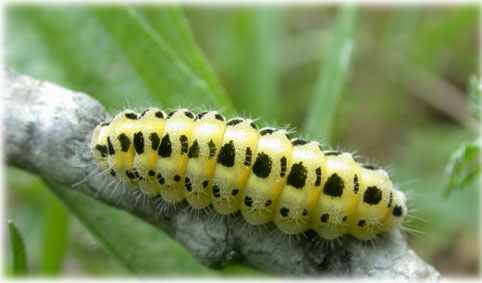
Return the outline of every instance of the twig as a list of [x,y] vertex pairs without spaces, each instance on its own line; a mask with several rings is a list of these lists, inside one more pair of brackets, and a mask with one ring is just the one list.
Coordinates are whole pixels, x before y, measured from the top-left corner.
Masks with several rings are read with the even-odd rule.
[[[336,243],[332,249],[329,245],[320,245],[308,238],[302,236],[299,240],[293,237],[289,241],[284,237],[276,237],[276,229],[273,224],[266,225],[260,229],[253,229],[250,234],[244,229],[245,225],[237,216],[232,219],[222,218],[220,222],[212,221],[214,210],[204,217],[197,218],[192,216],[186,204],[162,214],[157,211],[154,200],[149,200],[145,206],[135,206],[135,197],[131,194],[113,193],[103,187],[104,176],[88,178],[75,188],[97,199],[130,212],[158,227],[185,246],[197,260],[210,267],[219,268],[236,262],[246,264],[268,273],[292,276],[340,276],[403,279],[437,279],[440,275],[435,269],[423,261],[408,247],[405,239],[399,230],[377,237],[376,244],[372,245],[349,238],[343,240],[343,247]],[[15,166],[39,175],[50,182],[69,186],[82,180],[94,169],[95,165],[80,167],[77,164],[92,164],[91,154],[85,146],[89,141],[90,133],[99,121],[109,116],[103,107],[94,99],[84,94],[71,91],[49,83],[34,79],[5,68],[4,81],[4,90],[2,98],[4,107],[5,145],[6,161],[8,165]]]

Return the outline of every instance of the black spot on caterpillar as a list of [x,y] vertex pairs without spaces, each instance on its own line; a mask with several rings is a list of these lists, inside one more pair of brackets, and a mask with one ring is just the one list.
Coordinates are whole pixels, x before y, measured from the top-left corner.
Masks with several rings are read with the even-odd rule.
[[252,153],[251,149],[249,148],[251,147],[247,147],[246,149],[245,160],[244,165],[248,167],[251,165]]
[[297,138],[299,139],[294,139],[292,142],[293,146],[303,145],[307,143],[308,143],[308,142],[302,139],[301,139]]
[[371,205],[375,205],[379,203],[381,200],[382,194],[380,190],[375,186],[372,186],[368,187],[364,194],[364,198],[363,196],[364,202],[365,202]]
[[259,153],[253,166],[252,171],[257,177],[262,178],[267,178],[269,175],[271,171],[272,161],[270,157],[266,154],[264,152],[260,152],[262,153]]
[[138,132],[134,134],[134,147],[136,151],[137,154],[142,154],[144,151],[144,138],[142,132]]
[[341,154],[341,152],[337,151],[329,151],[325,152],[325,155],[328,156],[337,156]]
[[164,119],[165,118],[164,113],[161,111],[157,111],[156,113],[155,111],[155,115],[157,118]]
[[188,139],[185,135],[181,135],[180,137],[181,149],[181,154],[186,154],[188,151]]
[[289,209],[284,207],[280,209],[280,212],[283,217],[287,217],[289,214]]
[[219,198],[220,196],[219,191],[220,193],[219,187],[217,185],[213,185],[212,187],[212,191],[214,196],[215,197]]
[[326,213],[322,215],[321,218],[321,222],[326,223],[328,220],[329,216],[330,215]]
[[125,112],[125,117],[129,119],[135,120],[138,119],[138,115],[132,112],[127,112],[126,114]]
[[108,150],[107,147],[108,146],[96,145],[96,147],[95,147],[100,153],[102,157],[107,157]]
[[303,162],[298,162],[300,163],[293,164],[293,165],[288,176],[287,183],[287,184],[292,186],[298,189],[302,189],[305,185],[305,183],[307,175],[307,170],[305,166],[303,166]]
[[156,151],[158,148],[160,143],[160,139],[157,133],[151,133],[149,137],[149,138],[151,142],[151,146],[152,150]]
[[335,173],[330,176],[325,184],[323,191],[324,194],[334,197],[340,197],[343,193],[344,186],[344,182],[342,178],[338,176],[339,175]]
[[158,152],[158,155],[165,158],[170,157],[172,150],[171,142],[169,136],[169,134],[166,134],[163,138],[160,145]]
[[195,158],[199,157],[199,145],[197,141],[198,140],[195,140],[189,149],[188,157],[191,158]]
[[271,134],[275,131],[277,130],[273,128],[264,128],[259,131],[260,135],[264,136],[263,135]]
[[287,167],[287,160],[285,156],[284,156],[280,159],[281,165],[280,177],[283,178],[285,176]]
[[234,145],[232,139],[231,141],[223,146],[220,150],[220,152],[218,158],[218,163],[226,167],[231,167],[234,165],[235,159],[235,150]]
[[316,177],[315,186],[320,186],[321,184],[321,180],[322,176],[321,167],[317,167],[319,168],[316,168]]
[[215,157],[216,150],[216,146],[212,140],[210,140],[208,144],[209,150],[209,157],[210,159]]
[[234,126],[244,121],[242,120],[244,119],[239,118],[235,118],[230,120],[229,120],[226,125],[229,126]]

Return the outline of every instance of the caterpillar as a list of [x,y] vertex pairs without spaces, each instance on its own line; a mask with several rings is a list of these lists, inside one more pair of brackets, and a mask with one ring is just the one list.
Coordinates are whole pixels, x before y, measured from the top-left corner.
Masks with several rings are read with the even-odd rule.
[[101,122],[93,131],[90,146],[93,157],[98,167],[120,181],[137,188],[148,196],[160,195],[164,201],[174,204],[186,200],[192,208],[199,209],[212,205],[217,212],[224,215],[239,212],[248,223],[257,225],[272,222],[285,234],[297,234],[312,229],[324,239],[334,239],[348,233],[361,240],[369,240],[381,232],[388,232],[399,227],[407,213],[406,196],[393,186],[386,171],[372,166],[358,163],[350,153],[323,149],[319,143],[298,138],[291,138],[286,130],[267,127],[259,129],[251,119],[235,118],[228,120],[216,111],[205,111],[196,115],[184,107],[168,113],[156,108],[150,108],[139,114],[129,109],[120,112],[109,122]]

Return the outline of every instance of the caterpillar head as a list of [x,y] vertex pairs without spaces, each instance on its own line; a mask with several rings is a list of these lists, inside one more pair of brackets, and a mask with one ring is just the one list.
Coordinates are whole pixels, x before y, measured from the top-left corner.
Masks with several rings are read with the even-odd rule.
[[107,159],[108,153],[108,148],[106,131],[110,122],[103,122],[96,126],[91,138],[90,148],[95,161],[99,168],[103,171],[109,168]]
[[382,223],[383,227],[382,231],[387,232],[393,230],[397,228],[402,224],[404,219],[408,213],[406,201],[407,203],[406,197],[404,193],[398,190],[394,190],[393,193],[392,207],[389,213],[386,217]]
[[372,166],[362,165],[360,183],[360,194],[356,212],[350,222],[350,233],[357,238],[362,240],[366,240],[374,237],[377,233],[390,231],[398,227],[401,223],[406,212],[405,196],[399,191],[395,189],[388,175],[385,170],[376,168]]

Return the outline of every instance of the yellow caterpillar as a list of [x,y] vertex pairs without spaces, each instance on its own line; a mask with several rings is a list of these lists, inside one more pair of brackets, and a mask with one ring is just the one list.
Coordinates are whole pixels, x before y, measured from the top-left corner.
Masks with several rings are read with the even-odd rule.
[[251,119],[236,118],[226,121],[224,117],[215,111],[206,111],[196,115],[186,109],[179,109],[166,115],[162,110],[151,108],[140,115],[128,109],[116,115],[111,122],[104,122],[95,127],[91,141],[91,150],[98,167],[119,180],[139,189],[149,196],[160,195],[168,203],[178,203],[185,199],[194,208],[200,209],[212,204],[219,214],[232,214],[239,210],[246,221],[252,224],[261,224],[273,221],[282,232],[289,234],[297,234],[313,228],[323,239],[333,239],[347,233],[363,240],[372,239],[378,232],[387,232],[399,227],[407,213],[405,194],[394,188],[385,170],[357,163],[349,152],[323,151],[318,142],[309,142],[302,139],[291,139],[285,130],[270,128],[258,129]]

